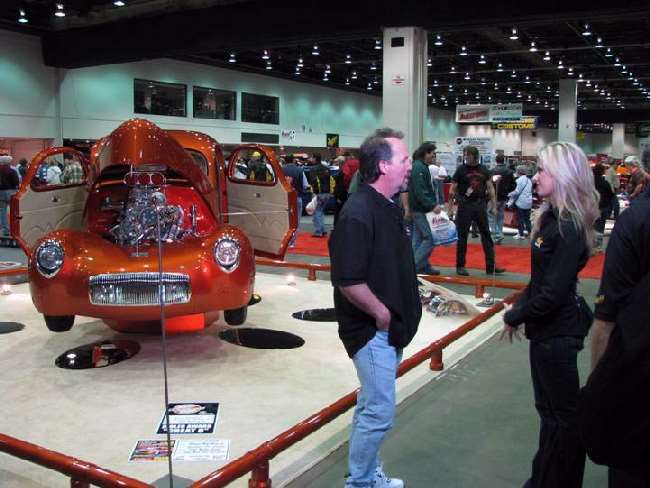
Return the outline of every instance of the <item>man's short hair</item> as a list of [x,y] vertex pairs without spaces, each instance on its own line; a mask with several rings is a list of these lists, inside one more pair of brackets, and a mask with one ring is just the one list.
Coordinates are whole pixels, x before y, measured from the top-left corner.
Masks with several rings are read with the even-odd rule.
[[402,139],[404,136],[402,132],[394,130],[390,128],[383,128],[375,131],[375,133],[364,140],[360,148],[359,161],[359,172],[364,183],[373,183],[378,179],[381,174],[379,167],[379,161],[390,161],[392,157],[392,150],[390,144],[385,140],[388,138]]
[[63,155],[63,159],[66,160],[71,160],[73,159],[73,155],[71,153],[67,152],[66,151]]
[[479,162],[479,153],[478,149],[474,146],[466,146],[464,149],[464,153],[473,155],[476,162]]
[[434,142],[427,141],[422,144],[413,154],[413,159],[423,161],[427,153],[436,152],[436,146]]
[[496,163],[500,165],[503,164],[504,164],[505,159],[503,155],[501,154],[497,154],[495,158]]

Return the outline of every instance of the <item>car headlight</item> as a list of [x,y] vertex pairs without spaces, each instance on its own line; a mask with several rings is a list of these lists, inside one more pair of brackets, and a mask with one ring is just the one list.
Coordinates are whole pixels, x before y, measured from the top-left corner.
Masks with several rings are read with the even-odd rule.
[[57,240],[49,239],[39,245],[35,253],[36,266],[41,275],[50,278],[56,275],[63,265],[64,259],[64,251],[62,245]]
[[225,237],[220,239],[215,243],[213,251],[214,258],[223,270],[229,273],[233,271],[238,267],[240,258],[240,251],[241,249],[239,243],[234,239],[227,237]]

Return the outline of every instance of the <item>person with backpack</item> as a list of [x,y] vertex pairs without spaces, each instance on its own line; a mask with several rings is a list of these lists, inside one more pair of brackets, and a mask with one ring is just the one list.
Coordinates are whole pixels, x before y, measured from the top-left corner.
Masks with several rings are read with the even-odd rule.
[[[619,215],[606,249],[604,269],[595,307],[595,317],[591,340],[592,372],[582,392],[579,406],[581,434],[588,453],[595,462],[609,466],[609,488],[647,488],[650,484],[650,349],[650,310],[647,305],[650,294],[650,190],[637,197],[634,204]],[[645,151],[642,160],[646,171],[650,172],[650,150]]]
[[515,239],[524,239],[530,235],[531,227],[530,213],[531,213],[533,199],[532,195],[533,181],[527,176],[528,172],[528,168],[524,164],[517,167],[517,177],[515,189],[508,194],[509,200],[507,204],[508,208],[515,208],[518,222],[518,234],[512,237]]
[[539,196],[545,199],[532,232],[530,281],[514,305],[506,308],[502,338],[518,337],[518,328],[525,323],[525,335],[530,340],[529,355],[535,405],[541,421],[538,450],[532,462],[532,473],[524,488],[581,488],[586,455],[578,434],[577,407],[579,388],[577,356],[583,345],[592,317],[583,298],[577,295],[578,274],[588,261],[594,233],[593,225],[599,214],[593,176],[585,154],[576,144],[565,142],[554,142],[540,149],[536,179]]
[[308,183],[302,167],[296,164],[292,155],[287,155],[285,158],[285,163],[282,167],[284,173],[297,195],[297,206],[296,210],[297,216],[297,222],[296,229],[289,243],[289,247],[295,247],[298,231],[303,210],[303,195],[308,187]]
[[513,191],[516,187],[514,173],[505,164],[505,157],[501,154],[496,155],[496,166],[492,171],[492,178],[495,186],[496,198],[496,213],[488,212],[488,219],[491,232],[494,236],[494,241],[495,245],[501,245],[503,238],[504,212],[509,193]]
[[325,227],[324,214],[325,207],[331,197],[332,179],[330,175],[329,170],[322,162],[322,157],[318,154],[313,154],[308,180],[313,192],[317,199],[316,207],[312,217],[313,227],[314,228],[312,236],[317,237],[327,237],[327,231]]

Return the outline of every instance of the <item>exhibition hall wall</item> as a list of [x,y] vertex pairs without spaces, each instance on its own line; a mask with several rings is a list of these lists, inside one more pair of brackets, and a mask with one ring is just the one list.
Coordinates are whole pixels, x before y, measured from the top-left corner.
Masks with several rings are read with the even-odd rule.
[[[123,121],[133,117],[145,117],[164,128],[189,129],[205,132],[223,143],[236,144],[241,142],[241,132],[269,133],[279,135],[279,143],[292,146],[324,147],[327,133],[339,134],[340,147],[358,147],[364,138],[375,129],[383,125],[380,97],[193,63],[164,59],[70,70],[48,68],[43,65],[39,38],[0,30],[0,138],[96,139],[107,134]],[[456,125],[454,112],[429,108],[425,125],[425,139],[436,141],[441,151],[451,151],[458,136],[493,137],[493,150],[503,149],[507,156],[519,151],[526,155],[534,155],[541,146],[557,137],[556,130],[521,131],[493,130],[487,125]],[[187,85],[187,117],[134,114],[134,78]],[[196,119],[192,116],[192,86],[236,91],[238,95],[236,120]],[[279,97],[279,125],[241,122],[241,92]],[[610,152],[612,134],[586,134],[578,142],[588,154]],[[638,142],[634,136],[626,135],[625,154],[638,153]]]

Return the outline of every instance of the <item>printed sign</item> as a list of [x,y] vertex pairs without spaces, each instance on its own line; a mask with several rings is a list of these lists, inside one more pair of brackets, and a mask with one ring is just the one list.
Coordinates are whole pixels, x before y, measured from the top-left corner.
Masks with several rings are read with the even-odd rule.
[[[166,440],[138,440],[129,457],[129,462],[152,461],[167,461],[169,456],[168,444]],[[171,440],[171,449],[174,450],[176,440]]]
[[[460,166],[464,161],[464,148],[468,146],[473,146],[477,148],[479,153],[479,162],[490,168],[493,165],[494,157],[492,146],[492,139],[488,137],[458,137],[456,140],[456,145],[454,149],[454,152],[456,167]],[[454,174],[450,171],[450,175]]]
[[338,148],[339,146],[339,134],[326,134],[326,147],[331,148]]
[[[219,403],[200,403],[170,403],[168,407],[169,421],[171,434],[206,434],[213,433],[216,422],[219,409]],[[164,413],[158,427],[157,434],[167,434],[165,414]]]
[[521,119],[523,106],[520,102],[513,104],[489,105],[482,105],[478,104],[474,105],[462,105],[460,104],[456,106],[456,123],[486,123],[508,121],[515,121]]
[[521,117],[521,119],[504,122],[492,122],[492,129],[503,130],[522,130],[531,129],[533,130],[537,128],[537,117]]
[[404,76],[400,74],[396,74],[392,76],[391,81],[393,85],[401,85],[405,84],[406,79],[405,76]]
[[203,440],[180,440],[172,456],[172,461],[197,462],[205,462],[224,461],[228,459],[229,447],[230,440],[220,439],[207,439]]

